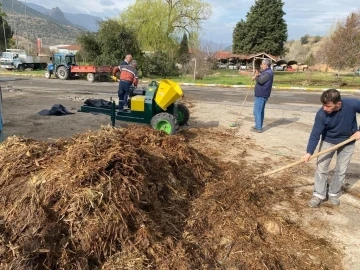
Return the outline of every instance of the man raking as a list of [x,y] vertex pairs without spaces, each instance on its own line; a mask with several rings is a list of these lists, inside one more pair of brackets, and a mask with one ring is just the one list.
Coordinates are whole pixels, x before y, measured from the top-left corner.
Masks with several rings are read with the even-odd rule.
[[[309,161],[315,150],[320,139],[320,146],[319,150],[325,150],[347,140],[351,137],[355,138],[356,140],[360,139],[360,133],[355,114],[360,113],[360,100],[349,98],[341,99],[340,92],[335,89],[328,89],[322,94],[320,99],[323,105],[316,115],[314,124],[310,135],[307,147],[307,153],[301,158],[305,161]],[[308,206],[313,207],[318,207],[324,201],[328,199],[331,204],[336,205],[340,204],[339,196],[341,195],[341,188],[344,182],[346,172],[355,148],[355,140],[333,151],[329,152],[319,156],[317,160],[317,166],[315,176],[315,181],[313,195],[312,199],[308,202]],[[332,180],[328,185],[328,174],[330,162],[335,152],[337,153],[336,166],[334,175]]]

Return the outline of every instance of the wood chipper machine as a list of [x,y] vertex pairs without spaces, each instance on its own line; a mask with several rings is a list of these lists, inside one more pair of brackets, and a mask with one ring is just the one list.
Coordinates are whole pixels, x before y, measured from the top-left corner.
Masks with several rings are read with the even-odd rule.
[[188,122],[190,115],[188,108],[183,104],[177,101],[184,95],[178,83],[170,80],[161,80],[158,84],[155,80],[149,84],[147,88],[139,89],[131,88],[129,94],[129,101],[128,99],[129,110],[118,111],[114,101],[108,103],[108,104],[99,106],[85,105],[81,106],[78,112],[92,112],[110,115],[112,125],[115,126],[115,121],[118,120],[124,121],[150,124],[155,130],[161,130],[171,135],[177,131],[179,125],[184,125]]

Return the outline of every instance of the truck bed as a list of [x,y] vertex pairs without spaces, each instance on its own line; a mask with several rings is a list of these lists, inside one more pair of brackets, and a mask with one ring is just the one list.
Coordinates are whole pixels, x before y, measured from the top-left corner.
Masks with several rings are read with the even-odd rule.
[[74,73],[111,73],[113,68],[111,67],[113,66],[101,66],[88,65],[84,66],[72,66],[71,68],[71,72]]

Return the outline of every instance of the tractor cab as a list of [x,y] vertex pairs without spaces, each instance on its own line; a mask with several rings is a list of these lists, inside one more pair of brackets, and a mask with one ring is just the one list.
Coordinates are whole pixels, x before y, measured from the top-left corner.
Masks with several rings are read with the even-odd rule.
[[53,62],[49,64],[48,63],[47,69],[45,75],[46,78],[50,78],[53,73],[56,77],[63,79],[66,79],[71,75],[70,70],[72,66],[77,66],[75,56],[74,54],[70,54],[56,53],[49,59]]

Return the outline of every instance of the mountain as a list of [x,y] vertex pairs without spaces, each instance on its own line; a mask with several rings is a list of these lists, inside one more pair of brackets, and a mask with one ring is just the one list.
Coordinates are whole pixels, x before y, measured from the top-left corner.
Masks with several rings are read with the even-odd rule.
[[86,14],[78,14],[68,13],[64,12],[65,18],[74,24],[78,25],[90,31],[94,32],[98,31],[99,27],[99,21],[100,23],[103,19],[100,17],[90,15]]
[[[102,21],[102,17],[93,16],[91,15],[78,13],[78,14],[63,12],[62,12],[66,20],[70,22],[74,25],[80,26],[80,27],[93,32],[98,31],[98,22]],[[40,5],[32,3],[26,3],[27,6],[43,14],[48,15],[50,14],[51,10],[44,7]]]
[[47,15],[54,20],[61,24],[66,25],[72,25],[72,23],[68,20],[65,17],[62,11],[57,7],[52,9],[51,9]]
[[202,40],[200,41],[201,45],[201,49],[206,52],[212,53],[218,51],[222,51],[228,48],[228,47],[232,45],[229,43],[223,43],[215,42],[208,40]]
[[84,30],[76,26],[64,17],[60,9],[53,10],[52,17],[36,10],[16,0],[2,0],[3,9],[7,15],[6,19],[10,25],[13,31],[15,36],[19,36],[24,38],[32,44],[36,44],[37,38],[42,38],[43,46],[49,46],[59,44],[74,44],[79,34]]

